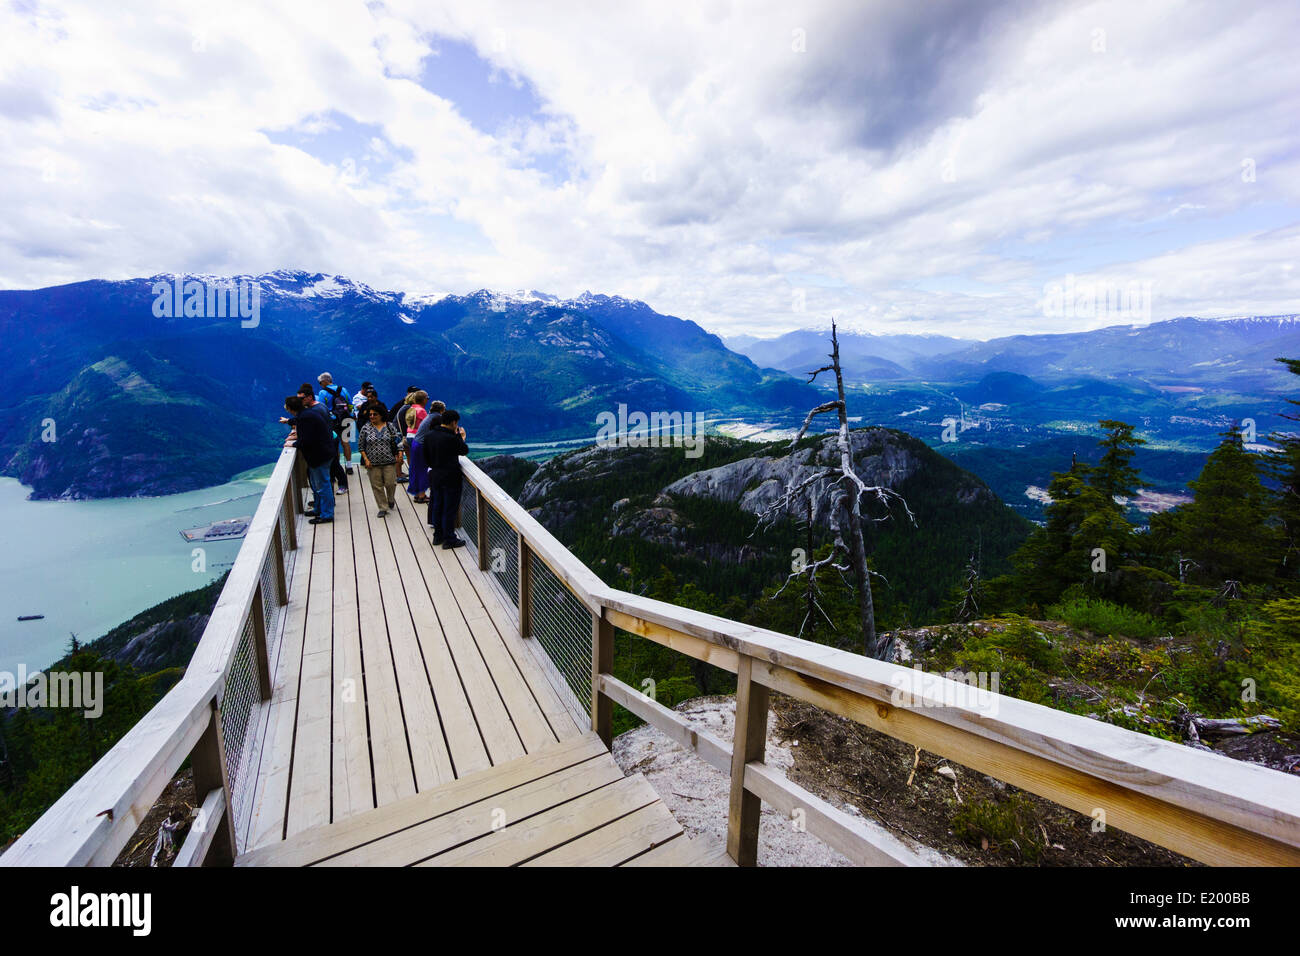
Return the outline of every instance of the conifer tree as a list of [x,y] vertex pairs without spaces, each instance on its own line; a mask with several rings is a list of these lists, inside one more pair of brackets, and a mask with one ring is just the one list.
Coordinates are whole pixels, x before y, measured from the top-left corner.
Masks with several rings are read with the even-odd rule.
[[[1268,462],[1268,472],[1277,484],[1275,509],[1279,520],[1280,550],[1280,576],[1289,583],[1300,582],[1300,434],[1273,434],[1273,438],[1281,450]],[[1300,359],[1280,358],[1276,360],[1285,365],[1292,374],[1300,376]],[[1291,399],[1287,402],[1297,410],[1291,413],[1284,413],[1282,417],[1290,421],[1300,423],[1300,401]]]
[[1055,473],[1047,491],[1051,500],[1045,510],[1045,524],[1034,531],[1012,560],[1017,570],[1017,586],[1025,603],[1043,606],[1054,601],[1071,585],[1087,583],[1106,589],[1114,569],[1134,551],[1133,528],[1116,499],[1131,497],[1143,485],[1138,471],[1131,463],[1138,446],[1146,442],[1133,434],[1133,426],[1113,419],[1098,422],[1106,431],[1099,443],[1104,451],[1098,466],[1090,466],[1075,459],[1068,471]]
[[1100,492],[1110,497],[1130,498],[1147,484],[1140,479],[1140,473],[1131,463],[1138,447],[1147,444],[1145,440],[1134,436],[1134,427],[1121,421],[1107,419],[1098,423],[1107,432],[1099,443],[1104,452],[1098,465],[1091,469],[1089,483]]
[[1188,579],[1215,586],[1232,581],[1248,584],[1269,583],[1273,578],[1279,550],[1280,536],[1272,511],[1270,496],[1261,479],[1261,469],[1255,457],[1245,449],[1240,432],[1234,429],[1225,433],[1222,442],[1209,457],[1198,478],[1189,484],[1194,493],[1193,501],[1179,509],[1173,517],[1177,549],[1196,562],[1197,567],[1188,574]]

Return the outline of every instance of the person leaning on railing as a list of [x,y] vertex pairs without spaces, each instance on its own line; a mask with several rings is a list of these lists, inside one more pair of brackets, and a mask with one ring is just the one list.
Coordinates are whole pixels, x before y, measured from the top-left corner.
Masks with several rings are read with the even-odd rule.
[[314,495],[316,514],[310,520],[310,524],[332,523],[334,511],[334,494],[330,471],[331,460],[337,464],[337,448],[329,421],[323,414],[306,409],[302,395],[286,396],[284,407],[294,421],[295,446],[302,455],[308,469],[308,479]]
[[462,546],[466,543],[455,535],[455,531],[462,490],[462,476],[458,457],[468,454],[465,429],[459,426],[459,413],[452,408],[441,413],[440,425],[430,430],[423,446],[424,459],[429,468],[430,497],[427,522],[433,527],[433,544],[441,544],[446,551]]
[[[330,430],[334,448],[334,455],[330,468],[330,474],[333,480],[337,481],[338,489],[338,494],[348,494],[348,481],[346,473],[338,460],[339,443],[337,425],[326,406],[318,401],[314,391],[309,383],[303,383],[300,387],[298,393],[302,400],[305,408],[318,414],[323,418]],[[333,485],[330,492],[333,494]]]
[[366,468],[378,508],[377,517],[386,517],[388,510],[396,507],[396,462],[400,447],[400,437],[396,428],[386,420],[386,411],[380,403],[368,403],[367,412],[369,420],[362,425],[359,435],[359,443],[362,461]]

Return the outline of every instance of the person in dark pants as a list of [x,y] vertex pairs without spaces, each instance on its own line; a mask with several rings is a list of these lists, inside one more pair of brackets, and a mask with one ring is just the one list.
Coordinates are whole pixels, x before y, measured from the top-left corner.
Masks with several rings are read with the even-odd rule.
[[334,419],[326,407],[316,399],[316,395],[310,384],[305,383],[300,386],[299,393],[303,400],[304,406],[308,411],[314,411],[324,419],[331,431],[335,451],[333,459],[329,469],[330,477],[338,483],[338,494],[347,494],[348,488],[347,474],[338,460],[339,446],[339,424]]
[[457,537],[455,531],[462,490],[462,476],[458,457],[468,454],[465,429],[459,426],[459,413],[452,408],[441,413],[440,425],[430,430],[423,446],[424,459],[429,468],[430,494],[428,522],[433,527],[433,543],[442,545],[446,551],[463,546],[465,542]]
[[294,418],[296,438],[295,445],[303,456],[308,469],[308,478],[315,497],[316,515],[310,519],[310,524],[332,523],[334,511],[334,495],[329,473],[329,464],[331,460],[337,461],[337,453],[328,419],[323,415],[315,413],[304,407],[303,399],[299,396],[289,396],[285,401],[285,410]]

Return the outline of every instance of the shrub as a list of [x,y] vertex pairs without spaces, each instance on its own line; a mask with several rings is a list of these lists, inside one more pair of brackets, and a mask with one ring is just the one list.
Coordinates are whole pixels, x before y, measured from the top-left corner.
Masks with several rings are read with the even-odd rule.
[[1075,645],[1067,654],[1067,662],[1079,677],[1094,680],[1132,684],[1140,687],[1158,671],[1165,669],[1169,663],[1166,655],[1159,651],[1146,653],[1127,641],[1109,637],[1095,643]]
[[1150,639],[1161,635],[1165,630],[1160,621],[1150,615],[1100,599],[1077,596],[1064,598],[1059,604],[1048,609],[1049,616],[1077,628],[1091,631],[1103,636],[1123,636],[1138,639]]
[[1002,801],[990,800],[977,801],[965,805],[953,815],[952,824],[954,832],[961,840],[978,847],[986,838],[990,845],[1003,849],[1014,847],[1024,862],[1037,863],[1045,848],[1045,842],[1031,803],[1022,794],[1015,794]]
[[988,645],[1005,651],[1038,669],[1051,673],[1058,672],[1061,660],[1060,651],[1046,635],[1028,619],[1017,615],[994,619],[999,628],[985,635],[984,640]]

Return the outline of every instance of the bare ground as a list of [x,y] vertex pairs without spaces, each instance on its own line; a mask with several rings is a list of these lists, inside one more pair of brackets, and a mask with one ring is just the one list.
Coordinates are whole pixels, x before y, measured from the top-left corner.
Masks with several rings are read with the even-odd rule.
[[[775,693],[770,711],[767,762],[812,793],[847,812],[877,822],[936,865],[1017,866],[1197,866],[1196,862],[1111,827],[1095,830],[1093,819],[870,729]],[[725,843],[730,779],[648,725],[615,738],[613,756],[626,773],[642,772],[689,835]],[[765,805],[760,822],[759,863],[769,866],[845,866],[851,863],[811,834],[797,830],[782,814]],[[728,743],[733,737],[734,697],[705,697],[684,702],[675,709],[697,727]],[[990,820],[1012,820],[1011,828],[991,826],[992,836],[980,826]]]
[[[150,867],[160,825],[171,814],[173,819],[182,818],[189,822],[195,805],[192,771],[186,770],[179,774],[169,783],[115,861],[113,866]],[[190,826],[187,822],[174,836],[175,850],[181,846]],[[159,854],[158,867],[170,867],[174,855]]]
[[[793,767],[787,771],[790,779],[837,806],[849,805],[899,835],[972,865],[1119,866],[1192,866],[1200,864],[1111,827],[1095,832],[1093,819],[888,736],[781,695],[773,695],[773,707],[781,734],[797,744]],[[1000,839],[970,832],[963,836],[954,830],[954,817],[976,803],[1003,808],[1019,806],[1017,832]],[[941,767],[951,768],[951,776],[938,772]]]

